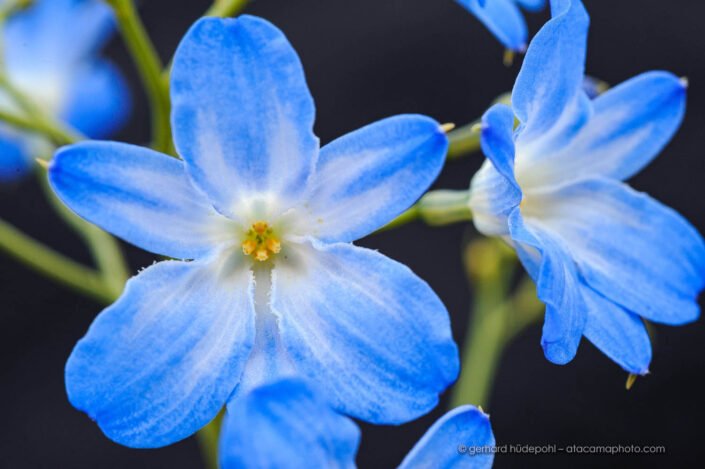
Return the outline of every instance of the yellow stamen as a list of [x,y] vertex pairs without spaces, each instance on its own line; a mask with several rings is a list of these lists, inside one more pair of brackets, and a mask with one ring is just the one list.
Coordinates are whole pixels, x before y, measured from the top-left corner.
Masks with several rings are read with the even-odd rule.
[[267,230],[268,229],[268,225],[267,223],[262,221],[258,221],[253,224],[252,227],[256,233],[260,234],[260,235],[264,234]]
[[266,242],[266,246],[268,250],[275,254],[279,253],[281,250],[281,243],[277,240],[274,238],[269,237]]
[[256,251],[255,256],[256,259],[261,262],[265,261],[269,259],[269,253],[266,248],[261,248]]
[[254,252],[257,247],[257,242],[251,239],[247,239],[249,240],[245,240],[242,244],[242,249],[244,254],[246,255],[250,255]]

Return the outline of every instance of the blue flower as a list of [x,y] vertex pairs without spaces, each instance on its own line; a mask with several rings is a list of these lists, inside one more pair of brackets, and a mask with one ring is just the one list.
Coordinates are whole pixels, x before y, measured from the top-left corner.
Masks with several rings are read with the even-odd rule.
[[[361,432],[351,420],[338,414],[327,405],[325,399],[309,385],[298,379],[287,379],[268,384],[253,390],[229,405],[221,434],[219,457],[222,469],[250,467],[299,469],[316,468],[354,468]],[[495,442],[488,416],[476,408],[468,405],[456,408],[439,419],[418,442],[400,465],[400,469],[433,468],[454,468],[483,469],[492,467]]]
[[[695,229],[673,210],[622,183],[648,164],[673,137],[685,113],[686,83],[667,72],[647,72],[608,91],[591,101],[582,89],[589,18],[580,0],[553,1],[553,17],[532,41],[513,90],[512,108],[501,105],[491,108],[483,118],[482,147],[488,159],[471,183],[471,203],[477,228],[485,234],[505,237],[516,249],[521,260],[537,284],[539,297],[547,305],[542,342],[546,358],[561,365],[574,358],[582,335],[630,373],[646,374],[651,358],[650,340],[642,319],[676,326],[697,320],[700,310],[695,300],[705,283],[705,244]],[[514,132],[515,117],[520,124]]]
[[[2,32],[4,55],[4,71],[9,81],[48,113],[89,136],[96,138],[107,136],[118,128],[126,119],[130,106],[129,94],[122,77],[113,64],[98,57],[99,51],[114,30],[114,21],[110,8],[102,2],[87,0],[37,0],[31,7],[10,17]],[[14,179],[24,174],[30,167],[32,159],[52,150],[47,141],[38,136],[19,131],[0,123],[0,182]],[[17,113],[22,112],[6,93],[0,90],[0,107],[3,111]]]
[[69,401],[95,419],[109,438],[132,447],[162,446],[188,436],[214,418],[231,395],[283,375],[297,374],[313,379],[340,412],[375,423],[402,423],[426,413],[436,405],[439,394],[458,376],[458,357],[445,307],[429,286],[405,267],[372,250],[356,247],[351,242],[375,231],[411,205],[427,189],[442,168],[448,143],[440,124],[424,116],[404,115],[382,120],[336,140],[320,149],[313,131],[315,110],[299,59],[281,31],[262,19],[244,16],[236,20],[202,19],[189,31],[176,52],[172,74],[173,129],[176,147],[184,161],[138,147],[120,143],[88,142],[59,150],[49,170],[50,183],[60,198],[79,215],[139,247],[172,258],[193,260],[158,262],[129,281],[121,299],[101,313],[71,355],[65,372]]
[[539,11],[545,6],[546,0],[455,0],[461,5],[476,16],[497,38],[507,49],[518,52],[523,52],[526,48],[528,37],[528,29],[521,11],[520,6],[529,11]]

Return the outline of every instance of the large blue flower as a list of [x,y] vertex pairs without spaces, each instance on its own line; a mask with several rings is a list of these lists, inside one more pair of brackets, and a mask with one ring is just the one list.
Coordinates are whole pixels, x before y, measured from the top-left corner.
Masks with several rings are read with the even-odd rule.
[[521,11],[520,7],[530,11],[539,11],[545,6],[546,0],[455,0],[461,5],[476,16],[497,38],[507,49],[519,52],[523,52],[526,48],[528,37],[528,29]]
[[[98,57],[99,51],[115,28],[111,9],[99,0],[37,0],[31,7],[10,17],[2,32],[4,71],[9,81],[48,113],[89,136],[97,138],[107,136],[125,121],[130,105],[129,95],[122,77],[113,64]],[[33,159],[50,150],[46,141],[38,136],[16,130],[4,124],[0,124],[0,182],[13,179],[25,173]],[[0,109],[15,113],[22,112],[8,95],[0,90]]]
[[[532,41],[513,91],[512,108],[501,105],[491,108],[483,118],[482,145],[488,160],[472,181],[470,202],[478,230],[488,235],[504,236],[515,248],[526,268],[537,284],[539,297],[547,304],[542,343],[547,359],[562,364],[572,360],[583,335],[628,372],[646,374],[651,358],[650,340],[642,319],[676,326],[693,321],[700,315],[696,299],[705,282],[705,247],[699,233],[677,213],[621,182],[635,174],[656,156],[676,132],[684,115],[686,90],[685,82],[667,72],[649,72],[628,81],[590,101],[582,89],[589,18],[580,0],[553,1],[553,17]],[[514,132],[515,116],[520,125]]]
[[[293,469],[324,468],[353,468],[360,438],[359,429],[351,420],[334,412],[326,403],[325,399],[309,385],[298,379],[285,379],[255,389],[229,404],[221,435],[219,457],[222,469],[247,468]],[[439,419],[418,442],[400,465],[400,469],[437,468],[448,469],[487,469],[493,465],[495,441],[488,416],[476,408],[468,405],[456,408]]]
[[355,247],[351,242],[376,230],[411,205],[429,186],[443,166],[448,140],[438,123],[424,116],[404,115],[383,120],[347,135],[320,149],[313,131],[314,107],[299,59],[282,32],[262,19],[244,16],[236,20],[204,19],[196,23],[177,49],[172,74],[173,127],[176,146],[184,161],[138,147],[119,143],[87,142],[60,150],[50,168],[50,183],[61,199],[79,215],[130,242],[155,253],[187,261],[164,261],[150,267],[128,282],[124,295],[100,315],[72,353],[66,368],[66,385],[71,402],[94,418],[109,437],[126,445],[145,447],[167,444],[188,436],[213,418],[233,393],[282,375],[299,374],[316,382],[339,411],[375,423],[401,423],[428,412],[458,372],[457,348],[452,338],[447,311],[429,286],[405,267],[372,250]]

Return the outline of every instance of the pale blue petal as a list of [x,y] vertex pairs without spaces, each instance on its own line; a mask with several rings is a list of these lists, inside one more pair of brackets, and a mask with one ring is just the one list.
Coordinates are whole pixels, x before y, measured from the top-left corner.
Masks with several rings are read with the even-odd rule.
[[318,141],[313,132],[315,110],[298,56],[281,31],[267,21],[249,16],[242,16],[237,19],[200,19],[186,35],[176,52],[172,74],[171,94],[173,106],[172,120],[175,142],[180,155],[186,160],[190,174],[222,213],[232,214],[237,201],[266,193],[279,197],[281,203],[292,205],[304,192],[318,152]]
[[309,217],[307,233],[327,242],[351,242],[373,232],[393,219],[414,203],[428,188],[438,175],[443,166],[448,145],[447,137],[437,122],[425,116],[413,115],[401,115],[379,121],[339,138],[323,148],[316,169],[307,206]]
[[581,89],[583,79],[589,18],[581,2],[571,1],[568,8],[556,15],[544,25],[531,42],[513,90],[512,99],[513,108],[522,126],[521,140],[529,141],[542,135],[553,127]]
[[96,61],[77,70],[64,103],[61,118],[75,129],[92,138],[104,138],[118,130],[126,121],[131,110],[132,102],[126,83],[121,73],[112,63],[105,61]]
[[31,160],[28,156],[26,146],[22,135],[5,124],[0,124],[0,183],[7,183],[18,179],[28,173],[32,166]]
[[272,309],[279,317],[282,339],[299,371],[315,382],[329,397],[338,410],[354,417],[377,424],[398,424],[417,418],[437,406],[439,394],[456,379],[459,366],[457,348],[452,338],[448,314],[442,303],[429,286],[404,266],[376,252],[346,244],[325,245],[314,243],[297,245],[286,252],[289,262],[276,266],[273,278]]
[[582,287],[575,263],[563,241],[552,235],[531,219],[524,220],[518,208],[509,217],[511,236],[516,245],[517,251],[523,264],[536,283],[538,296],[546,305],[542,344],[546,358],[555,364],[565,364],[572,360],[577,352],[587,318],[586,305],[581,292]]
[[495,441],[488,415],[473,406],[465,405],[454,409],[447,413],[436,422],[432,426],[414,447],[401,464],[399,469],[491,469],[495,455],[491,450],[495,445]]
[[588,317],[584,332],[585,337],[611,359],[621,366],[626,372],[642,375],[647,373],[652,356],[652,352],[649,335],[644,323],[640,317],[627,311],[588,287],[585,287],[582,292],[588,308]]
[[564,182],[569,179],[597,176],[626,180],[647,165],[667,144],[680,126],[685,112],[686,98],[686,87],[683,81],[670,73],[656,71],[640,75],[604,93],[594,100],[594,114],[589,122],[569,145],[556,145],[550,155],[539,162],[533,169],[547,184]]
[[522,192],[514,176],[514,167],[515,150],[513,136],[514,116],[510,108],[504,105],[495,105],[486,112],[482,120],[481,143],[483,151],[487,158],[484,164],[471,181],[469,204],[473,212],[473,220],[475,225],[480,232],[488,236],[499,236],[508,234],[507,216],[522,202]]
[[636,192],[621,182],[603,179],[592,179],[573,184],[534,196],[531,203],[540,206],[544,227],[561,238],[578,264],[582,275],[587,283],[604,296],[621,305],[630,311],[652,321],[675,325],[691,322],[699,317],[699,309],[696,298],[705,285],[705,243],[695,229],[676,212],[641,193]]
[[101,0],[37,0],[29,9],[11,17],[3,31],[6,66],[10,75],[19,69],[34,71],[41,74],[52,73],[70,73],[75,66],[99,51],[115,29],[115,23],[111,8]]
[[288,379],[260,387],[229,404],[220,441],[220,464],[223,469],[255,468],[262,469],[298,469],[321,468],[341,469],[355,467],[355,457],[360,439],[360,430],[350,419],[333,411],[325,400],[311,386],[300,380]]
[[175,258],[196,258],[205,255],[219,242],[227,238],[227,221],[213,210],[204,196],[191,185],[181,161],[141,147],[113,142],[86,142],[63,148],[57,152],[49,171],[49,182],[61,200],[80,216],[129,242],[149,251]]
[[483,3],[478,0],[455,0],[461,5],[476,16],[497,38],[506,48],[516,51],[523,51],[526,47],[528,35],[527,27],[521,12],[513,0],[490,0]]
[[71,403],[94,419],[109,438],[121,444],[133,447],[157,447],[171,444],[192,434],[214,418],[238,383],[254,339],[253,277],[250,271],[221,262],[213,263],[166,261],[150,267],[128,282],[121,298],[97,317],[85,337],[78,342],[66,366],[66,388]]

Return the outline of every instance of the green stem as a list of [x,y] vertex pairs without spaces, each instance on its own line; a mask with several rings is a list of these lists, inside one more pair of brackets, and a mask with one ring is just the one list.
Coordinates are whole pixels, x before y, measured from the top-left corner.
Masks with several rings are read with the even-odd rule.
[[156,51],[137,12],[132,0],[105,0],[114,10],[122,35],[135,63],[146,91],[150,104],[152,115],[152,146],[158,151],[167,153],[172,151],[170,120],[170,105],[168,88],[162,79],[162,64]]
[[428,225],[433,226],[443,226],[459,222],[464,222],[472,220],[472,214],[468,202],[468,191],[446,190],[436,190],[429,192],[425,195],[414,205],[379,230],[378,232],[387,231],[407,224],[414,221],[422,221]]
[[249,2],[249,0],[215,0],[211,6],[206,12],[204,16],[219,17],[231,17],[242,11]]
[[481,137],[478,125],[482,123],[479,120],[458,128],[448,133],[449,145],[447,156],[447,160],[455,160],[473,153],[480,150]]
[[515,257],[506,246],[498,244],[498,240],[480,240],[472,244],[466,252],[466,265],[475,290],[472,316],[469,324],[461,357],[462,371],[453,391],[451,408],[468,403],[488,407],[492,386],[503,351],[513,338],[527,327],[540,319],[543,309],[542,303],[537,299],[534,285],[530,278],[524,279],[511,297],[506,300],[516,264]]
[[0,249],[10,256],[21,262],[47,277],[101,302],[111,302],[114,298],[113,293],[103,281],[99,273],[76,262],[60,254],[41,243],[27,236],[7,222],[0,220]]
[[208,424],[197,432],[196,436],[205,462],[206,469],[218,469],[218,447],[220,431],[222,423],[223,413],[222,411]]
[[73,143],[81,139],[74,132],[54,125],[47,120],[30,119],[14,114],[3,111],[0,111],[0,120],[5,122],[10,125],[19,129],[41,134],[47,136],[58,145],[65,145]]

